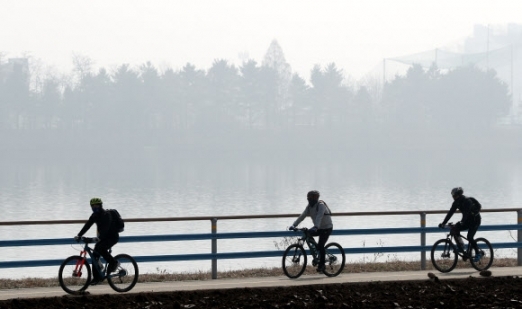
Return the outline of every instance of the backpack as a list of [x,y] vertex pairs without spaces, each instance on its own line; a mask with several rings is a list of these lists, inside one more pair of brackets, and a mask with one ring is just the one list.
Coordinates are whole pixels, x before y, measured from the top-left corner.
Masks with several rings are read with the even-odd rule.
[[107,211],[109,211],[112,217],[112,221],[118,232],[120,233],[124,231],[124,222],[121,216],[117,210],[115,209],[107,209]]
[[468,198],[472,203],[472,212],[477,213],[481,211],[481,205],[476,199],[472,197],[468,197]]
[[323,200],[319,200],[319,202],[325,203],[324,204],[328,210],[329,213],[325,213],[325,215],[332,215],[332,213],[328,205]]

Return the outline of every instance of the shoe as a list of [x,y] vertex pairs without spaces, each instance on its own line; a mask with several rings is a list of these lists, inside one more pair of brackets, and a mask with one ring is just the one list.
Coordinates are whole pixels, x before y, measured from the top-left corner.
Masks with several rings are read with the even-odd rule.
[[92,279],[89,284],[90,285],[92,285],[93,286],[98,284],[104,280],[100,279],[99,279],[95,278],[97,279]]
[[116,263],[112,264],[109,265],[108,269],[108,273],[111,273],[117,270],[117,269],[120,265],[119,261],[116,261]]
[[316,270],[316,271],[320,273],[324,272],[325,268],[325,266],[323,265],[319,265]]
[[476,263],[480,261],[484,255],[484,253],[482,252],[480,252],[476,254],[473,261]]

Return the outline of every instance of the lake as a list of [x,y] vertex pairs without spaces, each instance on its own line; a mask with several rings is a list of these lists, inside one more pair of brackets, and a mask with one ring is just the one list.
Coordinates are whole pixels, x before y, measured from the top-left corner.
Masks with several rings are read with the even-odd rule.
[[[152,150],[141,156],[99,157],[91,160],[70,158],[65,160],[22,155],[0,162],[0,206],[2,210],[2,221],[32,220],[87,219],[91,213],[89,202],[91,197],[103,198],[105,208],[117,208],[124,218],[157,217],[183,217],[270,214],[300,214],[306,205],[306,193],[313,189],[319,190],[333,212],[447,210],[452,202],[450,191],[454,186],[463,186],[466,195],[477,197],[485,209],[522,207],[522,163],[519,153],[493,157],[489,155],[437,153],[397,153],[364,155],[341,152],[318,151],[301,155],[275,153],[271,155],[243,156],[235,154],[158,156]],[[138,255],[210,252],[210,241],[166,242],[135,244],[118,244],[113,252]],[[128,223],[122,236],[195,233],[210,233],[210,221],[158,223]],[[51,225],[47,226],[0,226],[2,240],[74,237],[82,225]],[[418,227],[419,216],[372,216],[368,217],[334,217],[334,228]],[[1,260],[65,258],[78,252],[78,245],[36,247],[2,248]],[[419,235],[364,235],[347,237],[332,236],[331,241],[338,241],[345,247],[408,245],[419,244]],[[225,220],[218,222],[218,232],[285,230],[295,219],[287,219]],[[243,239],[218,241],[218,252],[257,250],[273,250],[280,239],[254,240]],[[140,264],[140,272],[181,272],[210,270],[210,261]],[[280,266],[280,258],[217,261],[220,271],[254,267]],[[56,276],[57,267],[39,268],[0,269],[0,278],[13,278],[35,276]],[[348,256],[348,261],[385,261],[396,259],[415,260],[420,258],[418,253]],[[484,213],[482,224],[516,224],[516,214]],[[481,233],[479,229],[478,236],[484,236],[493,241],[511,241],[517,234],[509,231]],[[435,226],[443,220],[444,215],[429,215],[426,226]],[[428,234],[428,244],[445,235],[441,233]],[[514,256],[516,250],[502,250],[501,255]],[[303,224],[311,227],[311,221],[307,218]],[[86,235],[94,236],[94,226]],[[457,213],[452,222],[461,217]]]

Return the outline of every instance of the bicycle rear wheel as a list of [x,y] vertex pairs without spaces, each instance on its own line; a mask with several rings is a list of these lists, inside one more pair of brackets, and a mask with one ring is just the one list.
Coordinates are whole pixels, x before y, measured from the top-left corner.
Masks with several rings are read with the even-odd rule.
[[290,278],[297,278],[302,275],[306,268],[307,262],[307,256],[305,251],[303,247],[297,244],[291,244],[285,251],[282,260],[282,264],[283,270],[286,276]]
[[449,272],[455,268],[457,264],[458,260],[457,248],[447,239],[441,239],[436,241],[431,250],[431,258],[433,266],[442,273]]
[[477,261],[475,261],[476,256],[476,252],[472,249],[470,250],[471,254],[470,260],[471,264],[476,270],[481,271],[486,270],[493,264],[494,254],[492,246],[488,240],[484,238],[477,238],[475,240],[479,248],[481,253],[483,254],[481,258]]
[[138,280],[139,275],[139,271],[138,266],[135,260],[130,255],[124,254],[120,254],[114,257],[120,264],[115,272],[111,273],[107,275],[107,280],[112,289],[118,292],[128,292],[134,287]]
[[85,258],[80,256],[70,256],[62,263],[59,269],[58,277],[60,285],[64,291],[70,294],[78,294],[83,292],[88,286],[91,279],[91,269]]
[[330,277],[338,276],[343,270],[345,265],[345,253],[342,247],[337,243],[330,243],[325,246],[326,255],[325,253],[325,263],[324,274]]

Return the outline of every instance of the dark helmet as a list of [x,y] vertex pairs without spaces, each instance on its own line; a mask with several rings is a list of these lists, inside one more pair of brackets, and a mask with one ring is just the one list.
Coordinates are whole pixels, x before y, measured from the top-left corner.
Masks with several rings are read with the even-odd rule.
[[91,206],[94,205],[102,205],[103,203],[101,199],[99,198],[95,198],[97,197],[93,198],[90,200],[90,204]]
[[456,187],[451,190],[451,195],[454,196],[459,196],[463,194],[463,192],[464,192],[462,187]]
[[316,190],[311,190],[313,191],[309,191],[307,195],[308,196],[313,196],[318,197],[320,196],[320,192]]

